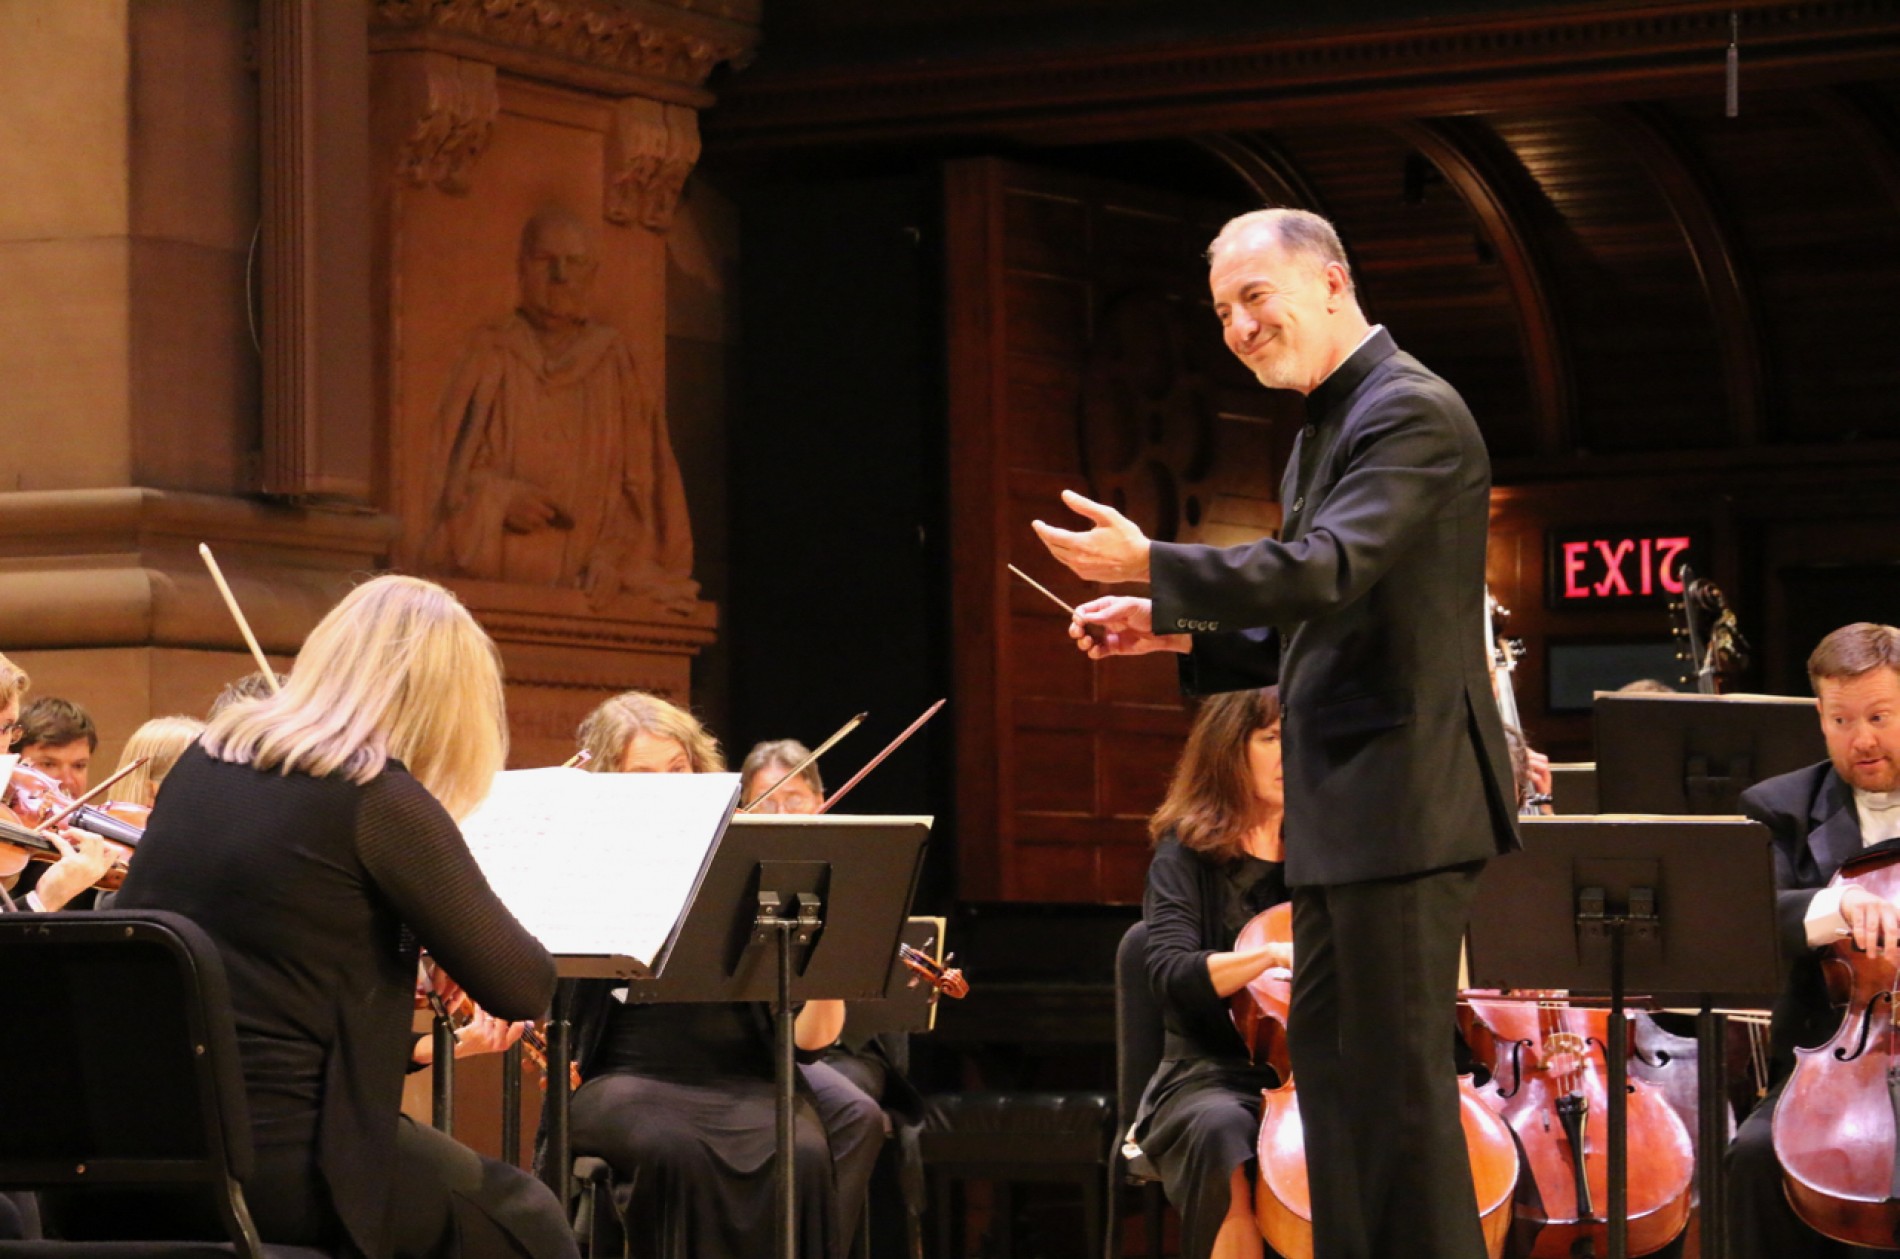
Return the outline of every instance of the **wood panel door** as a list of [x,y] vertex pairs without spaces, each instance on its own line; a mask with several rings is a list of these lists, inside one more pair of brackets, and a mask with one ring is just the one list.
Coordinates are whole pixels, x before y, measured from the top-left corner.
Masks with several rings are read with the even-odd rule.
[[1032,518],[1076,524],[1058,498],[1065,487],[1114,503],[1158,539],[1233,544],[1277,530],[1279,473],[1298,422],[1298,399],[1263,391],[1225,349],[1207,295],[1204,249],[1222,222],[1247,204],[1219,205],[1101,180],[984,158],[949,164],[946,177],[946,244],[960,893],[967,899],[1128,902],[1140,900],[1148,854],[1146,819],[1160,801],[1189,722],[1172,655],[1092,664],[1072,647],[1061,610],[1006,572],[1012,561],[1073,604],[1106,592],[1082,583],[1053,561],[1029,529]]

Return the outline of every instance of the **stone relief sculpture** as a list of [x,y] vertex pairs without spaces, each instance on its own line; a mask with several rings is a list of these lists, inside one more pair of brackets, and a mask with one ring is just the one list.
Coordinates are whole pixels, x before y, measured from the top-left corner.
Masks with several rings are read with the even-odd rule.
[[595,608],[626,592],[684,609],[696,600],[692,543],[684,491],[663,418],[625,340],[615,327],[591,318],[591,292],[599,260],[593,231],[577,214],[555,205],[535,214],[522,229],[518,258],[519,306],[507,319],[474,333],[440,401],[438,423],[455,435],[447,473],[426,549],[429,563],[445,572],[481,579],[582,589]]

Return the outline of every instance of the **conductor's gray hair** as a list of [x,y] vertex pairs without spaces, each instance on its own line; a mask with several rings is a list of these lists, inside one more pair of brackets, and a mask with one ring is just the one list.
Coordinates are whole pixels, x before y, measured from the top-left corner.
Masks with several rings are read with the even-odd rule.
[[1207,258],[1211,261],[1221,252],[1242,238],[1261,230],[1270,231],[1276,244],[1287,254],[1310,262],[1317,272],[1329,264],[1338,264],[1345,273],[1349,290],[1353,285],[1351,268],[1336,230],[1327,219],[1310,211],[1288,208],[1271,208],[1253,211],[1237,216],[1226,223],[1208,247]]

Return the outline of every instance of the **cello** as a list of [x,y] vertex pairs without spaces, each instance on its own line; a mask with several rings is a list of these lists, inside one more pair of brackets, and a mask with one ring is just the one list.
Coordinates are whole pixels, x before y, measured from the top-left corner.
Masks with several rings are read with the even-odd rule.
[[[1299,1113],[1285,1035],[1291,991],[1290,974],[1270,967],[1229,999],[1237,1027],[1256,1063],[1273,1066],[1282,1083],[1262,1092],[1262,1121],[1257,1149],[1259,1171],[1255,1191],[1256,1219],[1264,1241],[1285,1259],[1311,1259],[1313,1248],[1310,1187],[1305,1159],[1303,1125]],[[1470,1076],[1460,1077],[1460,1114],[1470,1158],[1478,1212],[1488,1256],[1500,1259],[1511,1227],[1510,1206],[1519,1176],[1519,1158],[1509,1127],[1477,1097]],[[1282,903],[1259,914],[1240,931],[1233,950],[1246,951],[1272,944],[1290,945],[1292,938],[1291,904]]]
[[[1513,996],[1467,993],[1459,1008],[1459,1023],[1473,1052],[1492,1074],[1481,1093],[1518,1135],[1537,1200],[1518,1204],[1515,1215],[1537,1229],[1531,1259],[1561,1259],[1578,1253],[1607,1254],[1608,1149],[1606,1127],[1591,1120],[1607,1113],[1609,1010],[1572,1005],[1566,998],[1532,994]],[[1682,1117],[1655,1087],[1632,1076],[1628,1088],[1628,1254],[1649,1255],[1675,1239],[1687,1225],[1696,1154]]]
[[[1773,1149],[1782,1169],[1788,1201],[1799,1218],[1817,1232],[1852,1245],[1882,1249],[1900,1246],[1900,1138],[1895,1117],[1900,1114],[1900,1029],[1900,965],[1857,949],[1850,937],[1831,945],[1822,966],[1831,996],[1847,1007],[1835,1035],[1821,1048],[1796,1048],[1796,1063],[1771,1120]],[[1890,852],[1855,858],[1844,864],[1829,885],[1852,884],[1888,901],[1900,899],[1900,857]]]

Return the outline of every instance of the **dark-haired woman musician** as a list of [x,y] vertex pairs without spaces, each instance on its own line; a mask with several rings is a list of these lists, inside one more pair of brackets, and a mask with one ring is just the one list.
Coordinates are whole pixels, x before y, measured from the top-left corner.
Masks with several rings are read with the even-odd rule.
[[1276,1083],[1270,1070],[1253,1067],[1229,1014],[1227,998],[1271,966],[1291,965],[1291,953],[1274,947],[1235,952],[1237,932],[1256,914],[1289,898],[1282,870],[1281,824],[1284,813],[1280,746],[1280,708],[1276,690],[1269,688],[1216,695],[1202,704],[1164,802],[1149,823],[1156,844],[1143,903],[1150,981],[1165,1013],[1165,1055],[1145,1094],[1134,1125],[1134,1139],[1162,1177],[1167,1195],[1182,1215],[1183,1259],[1258,1259],[1264,1248],[1254,1217],[1252,1187],[1262,1088]]

